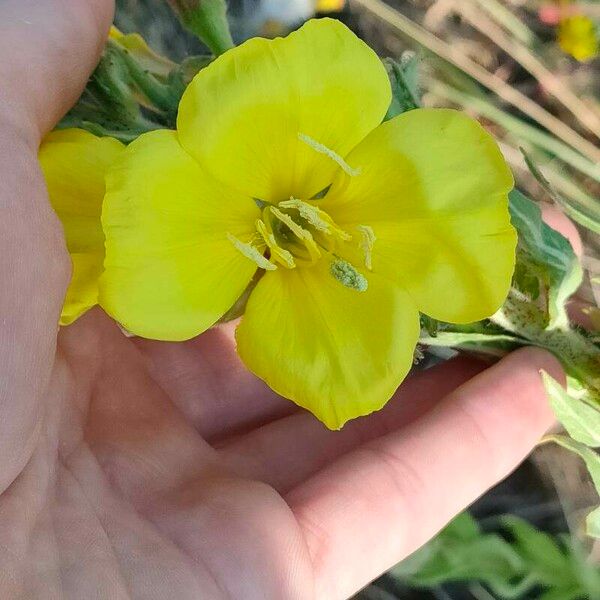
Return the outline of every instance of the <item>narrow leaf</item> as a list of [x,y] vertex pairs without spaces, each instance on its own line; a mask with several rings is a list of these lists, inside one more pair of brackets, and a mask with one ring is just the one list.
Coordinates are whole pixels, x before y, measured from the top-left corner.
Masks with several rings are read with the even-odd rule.
[[600,447],[600,410],[584,402],[569,395],[562,386],[547,373],[542,371],[543,382],[549,397],[550,403],[557,418],[574,440],[591,447]]
[[[580,263],[569,242],[566,238],[543,222],[540,207],[517,190],[510,192],[510,209],[512,222],[519,234],[519,262],[523,268],[520,274],[518,269],[516,274],[522,277],[531,275],[542,279],[548,288],[548,298],[549,328],[568,328],[569,321],[565,306],[568,299],[579,287],[583,278],[583,272]],[[520,287],[531,287],[528,281],[525,286]]]

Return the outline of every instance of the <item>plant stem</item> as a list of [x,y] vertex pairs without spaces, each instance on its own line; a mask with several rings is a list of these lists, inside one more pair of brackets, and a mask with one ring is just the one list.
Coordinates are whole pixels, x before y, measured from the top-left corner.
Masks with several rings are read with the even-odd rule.
[[[572,113],[579,122],[597,137],[600,137],[600,117],[592,110],[562,81],[543,64],[528,48],[515,39],[510,39],[492,19],[488,18],[474,6],[473,0],[460,2],[458,11],[473,27],[486,36],[499,47],[516,60],[551,94]],[[474,0],[481,4],[480,0]]]
[[458,49],[437,37],[391,7],[381,0],[353,0],[354,4],[372,13],[406,36],[443,59],[453,64],[495,93],[501,98],[517,108],[585,156],[592,162],[600,162],[600,149],[584,138],[571,128],[528,97],[506,83],[498,76],[489,72],[481,66],[466,56]]
[[512,12],[505,6],[497,0],[475,0],[477,4],[499,23],[517,39],[522,43],[530,47],[537,46],[539,41],[533,32]]

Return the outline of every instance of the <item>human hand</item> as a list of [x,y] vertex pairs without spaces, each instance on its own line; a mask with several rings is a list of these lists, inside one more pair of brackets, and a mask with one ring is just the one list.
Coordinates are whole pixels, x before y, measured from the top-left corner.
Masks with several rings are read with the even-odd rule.
[[541,367],[559,378],[560,369],[553,358],[535,349],[520,350],[488,369],[474,361],[461,357],[409,378],[384,410],[333,432],[276,395],[244,369],[234,352],[230,325],[218,327],[192,341],[175,344],[128,338],[97,308],[57,335],[57,324],[70,266],[60,226],[49,206],[36,156],[40,141],[76,99],[98,57],[110,23],[112,7],[108,0],[5,0],[0,7],[0,73],[3,83],[0,113],[1,224],[0,247],[0,493],[0,589],[2,598],[119,599],[211,598],[344,599],[422,544],[466,505],[513,469],[525,456],[552,421],[539,376]]

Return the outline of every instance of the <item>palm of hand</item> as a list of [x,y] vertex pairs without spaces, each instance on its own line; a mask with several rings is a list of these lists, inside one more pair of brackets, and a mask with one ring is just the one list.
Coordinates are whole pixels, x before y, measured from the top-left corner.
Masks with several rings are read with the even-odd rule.
[[[248,469],[234,468],[233,461],[207,444],[148,371],[149,356],[162,350],[148,343],[144,354],[98,310],[59,335],[57,356],[40,425],[41,433],[27,466],[0,501],[0,510],[7,539],[27,539],[27,560],[19,560],[19,545],[6,548],[4,569],[14,560],[12,588],[16,597],[25,590],[46,598],[188,598],[251,597],[258,590],[267,597],[310,598],[312,578],[306,545],[290,509],[272,487],[246,477]],[[217,394],[227,393],[214,374],[200,372],[212,358],[203,356],[205,349],[228,360],[215,332],[210,347],[191,343],[185,348],[171,348],[181,369],[171,386],[163,380],[166,389],[183,404],[189,392],[219,388]],[[186,362],[199,364],[196,372],[185,372]],[[259,393],[268,393],[253,381],[246,382]],[[288,407],[269,401],[274,412]],[[199,420],[209,427],[210,414]],[[213,427],[210,436],[219,436],[221,432]],[[214,397],[214,405],[228,399]]]
[[[432,482],[423,482],[410,461],[411,445],[420,446],[407,427],[449,391],[482,368],[468,361],[455,361],[414,377],[405,384],[403,396],[381,413],[336,433],[326,431],[312,416],[296,410],[245,371],[235,355],[230,327],[222,327],[184,344],[168,344],[129,339],[97,308],[59,335],[57,354],[43,408],[38,438],[27,465],[0,499],[3,538],[17,543],[4,543],[2,569],[11,573],[7,595],[47,598],[342,598],[376,575],[382,560],[360,555],[383,534],[385,556],[397,560],[419,545],[439,523],[425,514],[419,524],[418,501],[425,500]],[[342,528],[363,518],[375,528],[373,532],[345,531],[346,542],[357,544],[353,552],[339,544],[341,534],[329,520],[338,514]],[[469,416],[460,420],[463,433],[478,435]],[[395,533],[388,539],[378,524],[390,519]],[[404,445],[409,456],[405,462],[399,451]]]
[[97,308],[56,336],[56,324],[69,274],[61,231],[50,210],[36,159],[39,141],[74,101],[93,65],[110,19],[109,0],[82,3],[71,0],[4,0],[0,15],[7,27],[0,42],[0,70],[8,91],[1,118],[0,261],[0,470],[0,587],[2,597],[65,598],[345,598],[424,542],[475,497],[512,469],[525,455],[550,422],[537,369],[556,370],[553,360],[534,350],[520,351],[481,374],[482,366],[461,358],[409,379],[385,410],[335,432],[326,431],[315,419],[275,395],[242,368],[234,353],[229,327],[222,327],[181,345],[129,339]]

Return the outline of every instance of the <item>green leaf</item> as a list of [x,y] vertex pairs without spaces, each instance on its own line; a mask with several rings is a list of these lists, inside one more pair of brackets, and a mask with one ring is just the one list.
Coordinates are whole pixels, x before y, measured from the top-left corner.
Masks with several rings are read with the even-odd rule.
[[580,588],[577,585],[576,587],[567,589],[561,588],[548,590],[539,596],[538,600],[591,600],[590,597],[585,595],[585,591]]
[[575,398],[568,394],[562,386],[547,373],[542,371],[543,382],[549,397],[550,403],[557,418],[572,438],[577,441],[592,447],[600,447],[600,410],[580,399]]
[[568,557],[551,536],[538,530],[525,521],[513,516],[507,516],[502,519],[502,523],[510,532],[514,538],[514,543],[521,556],[528,564],[528,568],[537,575],[540,581],[547,585],[551,583],[557,586],[573,585],[573,575],[570,571],[570,565]]
[[[512,222],[519,234],[518,255],[518,262],[525,267],[524,272],[520,274],[521,281],[516,281],[517,286],[524,291],[531,287],[531,281],[522,281],[525,276],[533,275],[541,279],[547,287],[549,321],[548,328],[568,328],[569,321],[565,306],[568,299],[579,287],[583,278],[582,268],[568,240],[543,222],[540,209],[534,202],[515,189],[509,195]],[[519,276],[518,269],[515,275]]]
[[418,587],[431,587],[452,581],[480,581],[495,589],[505,589],[510,587],[512,581],[523,572],[523,562],[513,548],[497,534],[482,534],[475,520],[467,513],[463,513],[455,519],[431,542],[394,568],[392,574]]
[[419,341],[422,344],[430,346],[447,347],[452,347],[494,356],[502,356],[523,344],[523,340],[519,340],[517,337],[507,334],[484,333],[474,332],[462,332],[444,331],[438,332],[435,336],[427,335],[422,335]]
[[398,115],[413,109],[419,108],[420,102],[418,87],[418,60],[416,55],[410,55],[402,59],[400,63],[390,58],[383,59],[384,65],[388,73],[392,90],[392,100],[384,121],[386,121]]
[[466,512],[457,517],[435,538],[406,560],[395,567],[390,574],[417,588],[430,588],[452,582],[464,581],[482,583],[493,592],[494,596],[502,600],[521,600],[539,588],[533,597],[551,600],[563,600],[579,598],[587,600],[600,600],[600,572],[596,565],[589,563],[587,554],[575,539],[567,536],[554,536],[540,531],[525,521],[514,516],[504,517],[501,521],[513,538],[510,542],[494,533],[483,533],[473,518]]

